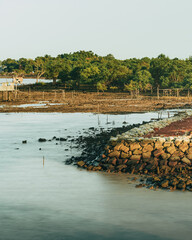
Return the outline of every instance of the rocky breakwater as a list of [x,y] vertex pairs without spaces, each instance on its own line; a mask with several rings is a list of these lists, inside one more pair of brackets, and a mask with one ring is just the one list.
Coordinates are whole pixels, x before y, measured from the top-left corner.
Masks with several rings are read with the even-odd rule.
[[136,187],[148,186],[150,188],[154,188],[183,189],[192,190],[192,141],[191,136],[169,137],[158,137],[146,138],[141,136],[153,131],[157,128],[161,128],[166,126],[173,122],[181,120],[192,115],[192,111],[181,113],[171,118],[145,124],[137,128],[133,128],[128,131],[111,138],[108,144],[106,145],[102,155],[90,163],[86,163],[86,161],[78,161],[76,164],[80,167],[90,170],[94,170],[112,172],[143,175],[148,177],[145,183],[140,184]]

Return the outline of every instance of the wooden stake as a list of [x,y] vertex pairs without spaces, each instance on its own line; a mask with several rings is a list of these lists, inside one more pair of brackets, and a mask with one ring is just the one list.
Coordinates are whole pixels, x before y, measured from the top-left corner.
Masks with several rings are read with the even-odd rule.
[[157,87],[157,99],[159,99],[159,87]]

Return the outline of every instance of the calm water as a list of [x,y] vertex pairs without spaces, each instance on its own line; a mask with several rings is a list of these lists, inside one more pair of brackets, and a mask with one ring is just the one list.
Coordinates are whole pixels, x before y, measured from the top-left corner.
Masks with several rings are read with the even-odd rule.
[[[0,114],[0,239],[5,240],[32,240],[58,240],[65,239],[69,240],[110,239],[191,239],[192,231],[192,200],[192,193],[184,192],[153,191],[145,189],[136,189],[126,175],[98,173],[80,170],[73,166],[66,166],[63,162],[67,157],[78,153],[70,149],[70,143],[55,144],[56,142],[37,143],[38,138],[42,137],[49,138],[56,137],[76,136],[80,134],[85,134],[83,129],[91,127],[98,127],[98,116],[93,114],[58,114],[12,113],[10,114]],[[108,120],[111,124],[106,125],[106,115],[99,115],[100,126],[107,127],[118,126],[122,126],[122,122],[126,120],[130,124],[157,117],[157,113],[119,115],[109,115]],[[28,144],[22,144],[22,140],[27,140]],[[43,155],[45,159],[45,165],[43,168]]]
[[[23,83],[24,85],[27,84],[32,84],[36,83],[36,79],[23,79]],[[12,78],[0,78],[0,84],[3,82],[12,82]],[[46,79],[40,79],[39,82],[43,82],[47,83],[52,82],[52,80]]]

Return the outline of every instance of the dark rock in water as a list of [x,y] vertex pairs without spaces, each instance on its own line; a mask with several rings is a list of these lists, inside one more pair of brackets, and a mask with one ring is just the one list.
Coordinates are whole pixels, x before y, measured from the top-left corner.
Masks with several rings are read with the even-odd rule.
[[39,150],[42,150],[40,147]]
[[94,127],[90,127],[89,130],[95,130],[95,128]]
[[141,188],[146,185],[143,184],[139,184],[134,187],[139,188]]
[[54,140],[56,139],[56,136],[55,136],[51,139]]
[[45,142],[48,141],[44,138],[39,138],[38,141],[41,142]]
[[27,144],[27,140],[23,140],[22,143],[23,144]]
[[66,138],[62,138],[61,136],[60,141],[67,141],[67,139]]

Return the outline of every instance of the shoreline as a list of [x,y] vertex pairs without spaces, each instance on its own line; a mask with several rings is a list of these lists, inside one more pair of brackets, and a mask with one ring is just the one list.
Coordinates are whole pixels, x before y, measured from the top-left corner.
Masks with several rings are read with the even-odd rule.
[[[135,174],[135,176],[140,178],[140,184],[136,185],[136,188],[145,187],[156,190],[159,188],[171,190],[185,190],[192,191],[192,143],[191,134],[190,136],[186,130],[186,135],[182,136],[166,137],[162,136],[154,137],[145,137],[145,132],[153,132],[157,131],[157,128],[164,129],[168,128],[172,123],[175,127],[179,121],[185,123],[186,118],[192,122],[192,111],[188,111],[187,113],[182,113],[168,119],[128,126],[128,132],[125,128],[120,130],[116,137],[111,137],[107,140],[103,132],[103,142],[99,144],[95,152],[95,145],[98,144],[98,139],[102,139],[102,133],[98,134],[95,138],[93,137],[88,139],[84,138],[79,140],[78,145],[83,143],[86,147],[83,149],[83,153],[80,157],[72,158],[66,161],[66,164],[72,164],[89,171],[100,171],[110,173],[125,174],[129,175]],[[114,136],[116,132],[112,131],[106,136]]]

